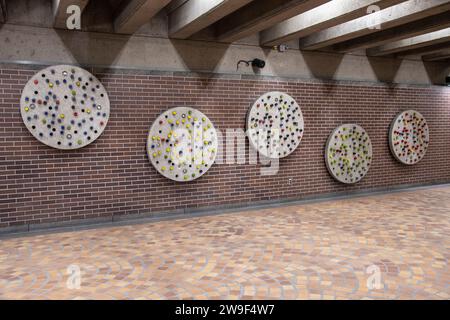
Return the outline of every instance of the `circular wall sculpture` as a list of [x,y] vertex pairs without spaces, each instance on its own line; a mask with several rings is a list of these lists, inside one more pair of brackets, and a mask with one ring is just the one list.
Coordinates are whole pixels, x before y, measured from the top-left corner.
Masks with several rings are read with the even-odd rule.
[[390,130],[390,149],[396,159],[402,163],[408,165],[414,165],[421,161],[424,157],[427,151],[430,142],[429,135],[429,128],[426,120],[419,112],[412,110],[401,112],[393,121]]
[[300,108],[296,101],[286,93],[278,92],[268,92],[260,97],[253,105],[249,111],[247,117],[247,131],[250,143],[259,153],[268,158],[283,158],[291,154],[297,148],[300,143],[304,133],[304,119]]
[[178,107],[169,110],[161,114],[153,124],[150,130],[148,138],[147,147],[149,157],[152,164],[160,174],[172,180],[180,182],[186,182],[194,180],[200,177],[207,172],[214,162],[217,154],[218,144],[217,132],[210,120],[201,112],[195,109],[187,107]]
[[327,142],[325,154],[327,168],[332,176],[337,180],[346,184],[351,184],[359,182],[368,172],[372,161],[372,144],[369,136],[365,130],[360,126],[356,124],[344,124],[333,131]]
[[105,89],[98,79],[87,71],[78,67],[66,65],[58,65],[41,70],[30,79],[23,90],[20,103],[21,115],[26,126],[33,136],[41,142],[53,148],[68,150],[84,147],[96,140],[102,133],[106,126],[110,112],[110,102]]

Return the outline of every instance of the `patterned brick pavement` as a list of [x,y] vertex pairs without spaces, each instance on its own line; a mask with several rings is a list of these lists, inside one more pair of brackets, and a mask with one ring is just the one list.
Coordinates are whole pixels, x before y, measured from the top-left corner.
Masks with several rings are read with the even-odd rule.
[[[440,187],[392,194],[260,210],[181,220],[16,238],[0,240],[0,298],[5,299],[382,299],[450,299],[450,272],[448,266],[450,239],[450,187]],[[368,269],[381,271],[381,288],[368,289]],[[67,269],[72,264],[81,269],[80,289],[73,289],[77,278],[69,275]]]

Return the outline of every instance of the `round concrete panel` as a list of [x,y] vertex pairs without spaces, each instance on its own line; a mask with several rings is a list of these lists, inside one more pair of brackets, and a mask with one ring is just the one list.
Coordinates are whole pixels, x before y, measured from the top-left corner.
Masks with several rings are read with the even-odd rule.
[[325,160],[328,170],[333,177],[340,182],[347,184],[353,184],[359,182],[369,171],[372,160],[372,144],[369,136],[365,130],[360,126],[356,124],[344,124],[334,130],[328,139],[325,152]]
[[390,128],[390,149],[395,158],[400,162],[407,165],[414,165],[421,161],[425,156],[430,143],[429,128],[426,119],[418,112],[414,110],[406,110],[408,111],[401,112],[393,121]]
[[259,153],[268,158],[283,158],[291,154],[299,145],[304,133],[304,119],[300,107],[292,97],[285,93],[275,91],[269,92],[263,95],[253,104],[248,113],[247,118],[247,132],[250,143]]
[[178,107],[169,110],[163,113],[156,119],[151,128],[149,133],[147,145],[148,155],[152,164],[158,172],[167,178],[180,182],[186,182],[194,180],[206,173],[213,164],[217,155],[218,143],[217,132],[211,121],[201,112],[195,109],[187,107]]
[[97,78],[87,71],[78,67],[67,65],[59,65],[49,67],[38,72],[29,80],[23,90],[20,103],[21,115],[26,126],[33,136],[44,144],[54,148],[66,150],[81,148],[91,143],[99,137],[105,129],[110,113],[110,103],[106,90]]

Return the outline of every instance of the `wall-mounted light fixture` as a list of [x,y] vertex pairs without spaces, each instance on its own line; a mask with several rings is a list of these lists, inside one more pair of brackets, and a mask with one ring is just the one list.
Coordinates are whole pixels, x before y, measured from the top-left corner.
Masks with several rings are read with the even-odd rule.
[[280,45],[274,46],[273,49],[276,50],[281,53],[285,52],[289,50],[289,46],[284,44],[282,44]]

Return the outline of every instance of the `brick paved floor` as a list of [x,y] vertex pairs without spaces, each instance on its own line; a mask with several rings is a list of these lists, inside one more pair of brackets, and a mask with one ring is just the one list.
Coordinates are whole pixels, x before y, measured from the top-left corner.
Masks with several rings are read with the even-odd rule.
[[[191,219],[97,229],[0,240],[0,299],[240,299],[450,299],[450,273],[448,265],[450,241],[450,186],[392,194],[252,211]],[[77,277],[69,276],[67,268],[73,264],[81,269],[81,288],[75,289]],[[368,278],[375,280],[377,268],[380,272],[380,289],[367,287]]]

